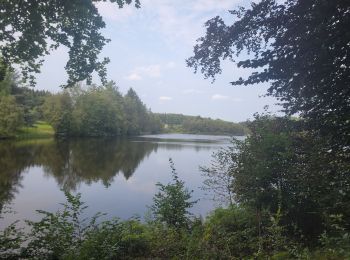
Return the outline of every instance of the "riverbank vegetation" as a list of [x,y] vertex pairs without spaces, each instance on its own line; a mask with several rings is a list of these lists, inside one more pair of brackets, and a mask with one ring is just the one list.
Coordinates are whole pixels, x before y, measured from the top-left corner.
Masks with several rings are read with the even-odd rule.
[[247,135],[247,128],[241,124],[228,122],[219,119],[215,120],[198,116],[189,116],[178,114],[168,114],[152,113],[140,99],[135,91],[131,88],[124,96],[118,89],[114,82],[110,82],[103,86],[84,86],[79,84],[55,94],[45,91],[34,90],[26,87],[20,87],[13,75],[9,72],[6,78],[0,85],[0,138],[9,138],[13,137],[26,138],[39,138],[56,136],[75,137],[133,136],[143,134],[153,134],[162,132],[173,133],[211,134],[234,135]]
[[0,138],[18,137],[23,138],[47,137],[52,135],[69,137],[70,136],[115,136],[136,135],[144,133],[157,133],[161,131],[162,127],[161,123],[158,117],[151,112],[142,102],[136,93],[133,89],[129,89],[126,95],[121,94],[115,84],[112,81],[105,86],[85,86],[77,85],[68,90],[55,94],[44,91],[33,90],[26,87],[20,87],[10,72],[5,80],[0,83]]

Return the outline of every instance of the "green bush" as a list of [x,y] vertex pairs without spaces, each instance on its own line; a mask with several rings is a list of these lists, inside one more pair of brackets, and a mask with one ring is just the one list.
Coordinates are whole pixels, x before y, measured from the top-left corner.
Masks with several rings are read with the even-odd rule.
[[153,204],[151,209],[156,220],[160,222],[165,224],[170,227],[179,229],[183,228],[187,228],[190,222],[190,213],[188,209],[198,202],[196,201],[190,201],[192,196],[191,193],[194,191],[190,191],[185,187],[185,183],[181,180],[179,178],[175,169],[172,159],[169,159],[170,165],[172,172],[173,182],[166,185],[159,183],[155,184],[159,187],[159,192],[154,196],[153,200]]

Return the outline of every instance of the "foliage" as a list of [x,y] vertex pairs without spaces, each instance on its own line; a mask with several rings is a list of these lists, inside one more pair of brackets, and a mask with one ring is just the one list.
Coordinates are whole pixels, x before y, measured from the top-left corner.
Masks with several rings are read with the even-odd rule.
[[153,223],[151,222],[146,224],[149,230],[150,242],[150,254],[153,258],[168,259],[186,259],[187,254],[186,253],[189,240],[188,241],[189,236],[188,231],[182,228],[177,228],[166,226],[161,223]]
[[210,118],[203,118],[199,116],[190,116],[179,114],[156,114],[160,117],[161,122],[167,126],[166,131],[171,132],[180,132],[196,134],[223,134],[239,136],[246,135],[248,129],[241,124],[229,122],[218,119],[214,120]]
[[71,136],[108,136],[135,135],[143,133],[158,133],[161,129],[161,125],[157,117],[150,112],[131,88],[125,96],[120,93],[114,82],[109,82],[107,85],[99,87],[94,85],[84,88],[79,84],[69,90],[47,97],[42,109],[46,119],[54,127],[56,135]]
[[27,221],[32,231],[28,234],[29,244],[23,250],[22,255],[27,258],[42,259],[111,259],[128,257],[129,258],[137,257],[145,254],[148,250],[148,241],[146,235],[145,227],[137,220],[131,220],[122,222],[117,219],[114,219],[97,224],[97,219],[104,214],[98,213],[88,221],[84,216],[84,211],[86,207],[80,199],[80,194],[74,196],[66,192],[67,203],[63,204],[64,208],[56,213],[51,213],[43,211],[37,211],[45,216],[38,222]]
[[[1,51],[0,55],[5,66],[9,67],[15,64],[19,66],[25,80],[29,79],[31,84],[35,84],[33,73],[39,73],[43,62],[42,57],[60,46],[66,46],[69,50],[69,59],[65,67],[68,77],[67,87],[75,83],[86,79],[90,82],[92,73],[96,71],[104,82],[106,79],[106,72],[105,65],[109,61],[107,57],[100,61],[98,57],[103,47],[109,40],[100,34],[100,30],[106,26],[102,19],[95,4],[103,0],[91,0],[87,1],[75,0],[68,1],[62,0],[40,1],[33,1],[5,0],[1,2],[0,11],[0,31]],[[116,3],[120,9],[127,4],[131,4],[132,0],[110,0],[111,3]],[[140,2],[135,0],[135,6],[140,8]]]
[[15,98],[12,96],[0,96],[0,138],[12,137],[15,135],[15,131],[21,127],[23,123],[23,110],[19,107],[17,105]]
[[206,223],[202,240],[203,246],[203,250],[207,250],[208,258],[214,258],[219,254],[226,259],[237,259],[253,254],[258,251],[258,240],[256,227],[252,212],[236,207],[231,207],[227,209],[216,209],[208,218]]
[[216,74],[221,73],[221,59],[228,59],[236,63],[238,67],[247,68],[253,71],[248,78],[233,80],[232,85],[248,85],[267,81],[271,83],[267,93],[281,100],[286,112],[290,114],[299,113],[304,117],[309,128],[330,139],[328,144],[331,148],[340,150],[349,149],[350,141],[349,135],[350,127],[349,70],[350,59],[348,52],[350,37],[348,28],[350,24],[350,8],[347,2],[342,0],[326,1],[321,0],[317,1],[288,0],[283,2],[275,0],[262,0],[252,4],[250,9],[240,7],[230,13],[235,16],[234,22],[230,25],[225,24],[224,19],[218,16],[206,22],[207,31],[204,37],[199,38],[198,43],[194,48],[194,56],[187,60],[188,66],[193,67],[196,72],[199,68],[206,78],[214,78]]
[[48,92],[44,91],[35,91],[25,87],[20,86],[16,74],[12,73],[8,70],[6,70],[3,80],[0,80],[0,113],[2,118],[0,120],[0,138],[7,137],[14,137],[22,125],[28,126],[32,126],[35,121],[42,119],[42,114],[40,108],[44,101],[44,97],[48,95]]
[[342,215],[331,215],[328,217],[329,225],[329,229],[322,234],[320,238],[320,241],[323,247],[323,248],[315,253],[315,257],[330,257],[337,258],[341,259],[342,258],[346,259],[350,257],[350,235],[349,231],[344,228],[344,221]]
[[104,214],[99,213],[88,219],[84,211],[86,207],[80,198],[80,194],[74,195],[66,193],[67,203],[63,204],[63,208],[55,213],[43,211],[37,211],[44,216],[37,222],[27,221],[31,231],[26,234],[12,225],[0,233],[0,257],[8,259],[131,259],[139,258],[172,259],[311,259],[345,259],[349,256],[348,235],[338,226],[339,220],[334,222],[334,230],[321,236],[319,246],[311,250],[291,242],[283,234],[283,227],[278,224],[278,220],[266,217],[263,218],[263,227],[261,235],[256,224],[255,214],[248,208],[236,205],[226,209],[219,208],[214,211],[203,221],[199,219],[190,219],[187,228],[168,226],[158,222],[143,223],[137,219],[121,220],[114,218],[103,221],[97,219]]
[[72,115],[73,135],[84,136],[97,136],[120,135],[124,133],[124,115],[122,110],[123,104],[122,96],[114,85],[108,85],[104,88],[92,87],[87,91],[82,91],[80,95],[74,97],[74,106],[71,110]]
[[1,75],[0,76],[0,96],[6,96],[10,95],[13,85],[13,76],[5,67],[1,62],[1,59],[0,61],[0,67],[2,68],[0,71]]
[[149,235],[145,226],[141,224],[139,220],[130,220],[121,222],[117,218],[110,221],[104,221],[94,230],[88,233],[81,247],[78,259],[132,259],[150,254],[150,250]]
[[[256,211],[256,220],[260,228],[259,232],[263,235],[263,215],[266,210],[268,218],[278,215],[278,225],[283,226],[282,235],[299,242],[312,246],[318,243],[318,238],[329,226],[327,220],[328,216],[335,214],[342,214],[345,220],[349,218],[349,185],[350,181],[348,173],[349,165],[340,157],[333,158],[325,149],[326,145],[322,139],[316,139],[303,129],[303,122],[284,118],[273,117],[266,115],[256,117],[255,121],[250,123],[250,135],[243,141],[235,141],[231,151],[228,163],[230,169],[225,173],[232,178],[231,190],[224,193],[227,197],[232,192],[235,202]],[[218,167],[226,165],[218,159],[221,154],[216,154],[214,161]],[[213,168],[208,170],[212,175],[209,180],[215,183],[217,177]],[[342,226],[349,232],[349,222],[345,221]]]
[[[0,259],[17,259],[19,255],[20,251],[21,245],[24,241],[24,234],[21,230],[16,227],[17,222],[14,222],[0,231]],[[1,221],[2,217],[1,213],[8,213],[6,214],[12,213],[14,213],[9,210],[0,208],[0,219]]]
[[63,209],[54,213],[38,210],[37,212],[43,215],[43,218],[38,222],[27,221],[28,225],[32,228],[28,240],[29,242],[23,253],[26,257],[40,259],[44,259],[63,258],[73,254],[76,248],[81,245],[85,233],[88,229],[92,229],[94,227],[97,216],[93,217],[89,224],[86,225],[82,214],[85,208],[84,203],[80,201],[80,193],[76,197],[66,192],[67,203],[63,204]]
[[135,91],[131,88],[130,88],[124,98],[124,110],[126,117],[126,127],[128,135],[136,135],[142,133],[142,132],[155,133],[159,132],[161,128],[161,124],[159,120],[156,115],[152,114],[151,112],[147,110],[145,105],[142,102]]
[[43,106],[43,113],[45,118],[52,126],[55,131],[55,135],[62,135],[67,136],[71,135],[72,131],[72,111],[73,103],[71,98],[68,92],[64,91],[63,93],[58,94],[47,97]]
[[198,201],[190,201],[192,191],[189,191],[185,186],[184,182],[180,180],[175,169],[172,159],[169,159],[170,165],[172,172],[173,183],[170,183],[166,185],[160,183],[156,183],[159,188],[159,192],[154,196],[153,200],[153,204],[151,208],[156,220],[166,224],[166,225],[170,227],[179,229],[188,227],[190,221],[188,209],[192,207]]
[[18,80],[14,77],[13,81],[10,94],[16,98],[16,102],[18,106],[22,108],[23,112],[24,124],[27,126],[32,126],[37,121],[43,119],[43,116],[41,107],[45,100],[45,98],[51,94],[47,91],[39,90],[34,90],[30,88],[19,85]]

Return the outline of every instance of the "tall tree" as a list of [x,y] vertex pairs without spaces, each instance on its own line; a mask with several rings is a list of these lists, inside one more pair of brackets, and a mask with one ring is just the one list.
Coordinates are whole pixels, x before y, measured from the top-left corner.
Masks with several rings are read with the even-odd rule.
[[149,119],[147,109],[146,107],[138,96],[136,92],[131,88],[130,88],[124,98],[125,102],[125,112],[127,120],[127,132],[129,135],[140,134],[141,132],[145,132],[145,131],[147,127],[148,119]]
[[72,134],[72,111],[73,107],[72,100],[68,92],[66,90],[65,92],[47,97],[43,106],[43,112],[46,119],[52,126],[55,131],[55,134],[58,135],[68,136]]
[[[106,26],[102,19],[95,4],[99,2],[105,2],[105,0],[47,0],[43,1],[17,0],[2,0],[0,6],[0,55],[6,67],[10,67],[16,64],[20,66],[24,79],[29,79],[33,85],[35,82],[33,73],[38,73],[43,62],[42,57],[61,45],[66,46],[69,50],[69,59],[65,67],[68,75],[68,85],[72,85],[76,82],[86,80],[91,81],[91,75],[95,70],[104,82],[106,75],[105,64],[109,61],[107,57],[100,61],[98,57],[103,47],[109,40],[100,34],[100,30]],[[120,9],[125,5],[134,2],[136,7],[140,7],[140,0],[108,0],[112,3],[116,3]],[[0,65],[0,81],[2,80],[1,73],[3,65]]]
[[225,24],[224,19],[218,16],[206,22],[207,31],[205,36],[198,39],[198,43],[194,48],[194,56],[187,60],[188,66],[193,67],[196,73],[199,68],[206,78],[213,78],[222,71],[221,66],[221,60],[228,59],[235,62],[239,67],[253,69],[251,75],[246,78],[235,79],[231,85],[246,85],[264,82],[272,82],[268,90],[268,95],[277,97],[282,103],[286,112],[292,114],[300,112],[312,128],[318,130],[322,135],[330,137],[330,143],[336,148],[349,150],[350,144],[350,51],[350,6],[348,1],[342,0],[329,1],[325,0],[306,1],[296,0],[287,0],[283,3],[276,0],[262,0],[257,3],[253,3],[249,9],[241,8],[230,12],[235,18],[234,22],[230,25]]

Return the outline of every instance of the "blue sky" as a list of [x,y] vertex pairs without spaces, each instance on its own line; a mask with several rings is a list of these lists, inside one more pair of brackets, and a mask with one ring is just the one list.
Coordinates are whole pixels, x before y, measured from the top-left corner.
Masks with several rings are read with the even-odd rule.
[[[280,108],[274,105],[277,101],[272,98],[260,97],[266,93],[267,84],[241,87],[231,86],[229,82],[241,76],[249,75],[249,71],[237,68],[233,63],[223,62],[223,73],[217,76],[216,80],[212,85],[211,80],[205,80],[201,74],[194,74],[192,69],[186,67],[185,59],[191,56],[195,40],[205,33],[204,22],[213,17],[221,15],[229,22],[231,17],[228,11],[240,5],[246,5],[248,1],[236,0],[141,0],[141,10],[130,6],[120,9],[109,3],[99,3],[98,8],[106,23],[106,27],[103,31],[104,36],[112,40],[106,45],[101,56],[109,57],[111,61],[108,65],[108,79],[113,80],[117,83],[121,92],[125,93],[131,87],[135,89],[144,103],[154,112],[179,113],[216,118],[237,122],[251,118],[255,112],[262,112],[265,105],[270,105],[270,110],[275,111]],[[42,71],[38,78],[38,88],[56,92],[60,90],[59,85],[64,84],[67,78],[64,67],[68,58],[66,48],[60,48],[46,58]],[[95,83],[99,83],[97,77]]]

